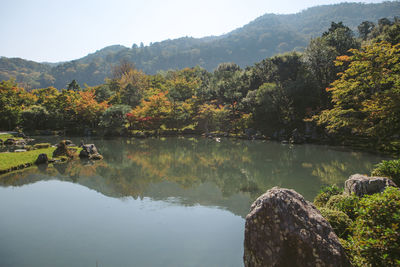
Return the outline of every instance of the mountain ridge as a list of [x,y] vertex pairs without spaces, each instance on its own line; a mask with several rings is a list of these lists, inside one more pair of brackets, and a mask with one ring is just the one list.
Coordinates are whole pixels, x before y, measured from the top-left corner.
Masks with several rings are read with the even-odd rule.
[[361,22],[367,20],[374,22],[383,17],[392,18],[400,13],[400,1],[393,1],[376,4],[348,3],[315,6],[294,14],[278,14],[268,13],[261,16],[240,27],[220,36],[207,36],[199,38],[187,37],[166,40],[139,47],[134,44],[131,48],[120,45],[111,45],[91,53],[84,57],[65,62],[55,63],[42,63],[16,58],[0,57],[0,80],[15,77],[17,81],[29,88],[53,86],[57,88],[64,88],[71,80],[75,79],[81,84],[85,83],[91,86],[102,83],[106,77],[109,77],[112,67],[123,59],[135,63],[136,67],[148,74],[153,74],[160,70],[177,69],[199,66],[211,71],[223,62],[234,62],[243,67],[253,64],[267,57],[286,52],[295,51],[302,51],[307,45],[311,38],[319,36],[328,29],[332,21],[337,22],[341,21],[355,31]]

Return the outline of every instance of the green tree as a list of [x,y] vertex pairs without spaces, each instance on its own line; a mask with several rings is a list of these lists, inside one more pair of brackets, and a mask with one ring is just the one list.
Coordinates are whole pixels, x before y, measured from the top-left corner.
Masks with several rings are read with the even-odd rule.
[[366,136],[376,141],[376,145],[391,141],[400,131],[400,45],[393,45],[384,42],[367,45],[358,50],[351,50],[352,56],[343,56],[338,58],[337,65],[348,65],[347,69],[341,74],[339,79],[332,83],[332,87],[329,90],[332,95],[333,108],[329,110],[325,110],[319,115],[315,117],[318,123],[325,126],[330,133],[336,133]]
[[[49,124],[48,125],[49,119],[49,113],[46,109],[45,107],[41,106],[34,105],[27,109],[21,112],[21,122],[24,130],[43,130],[48,128]],[[55,125],[50,125],[53,126]]]
[[73,79],[67,86],[67,90],[78,91],[82,90],[81,89],[79,85],[75,79]]
[[368,36],[373,30],[375,28],[375,24],[373,22],[367,21],[363,21],[358,27],[358,29],[359,35],[362,40],[366,40]]
[[101,85],[95,88],[95,97],[98,102],[109,101],[111,97],[115,94],[110,88],[110,87],[107,83],[102,85]]
[[275,132],[281,130],[286,130],[293,119],[293,104],[286,92],[281,87],[275,83],[264,83],[258,90],[249,92],[247,99],[253,107],[253,111],[252,111],[257,128],[261,129],[264,132],[271,135]]
[[320,92],[321,106],[326,109],[330,102],[329,96],[325,90],[336,78],[339,72],[343,71],[342,67],[338,66],[335,66],[334,61],[338,56],[349,54],[348,50],[358,48],[360,45],[354,37],[353,32],[341,22],[338,23],[332,22],[331,26],[328,31],[324,32],[322,36],[311,40],[309,45],[305,51],[305,60],[311,72],[315,77],[316,82]]
[[100,125],[100,127],[104,128],[106,131],[106,133],[120,133],[124,130],[127,123],[128,123],[126,114],[130,112],[131,111],[131,107],[127,105],[114,105],[106,109],[101,118]]

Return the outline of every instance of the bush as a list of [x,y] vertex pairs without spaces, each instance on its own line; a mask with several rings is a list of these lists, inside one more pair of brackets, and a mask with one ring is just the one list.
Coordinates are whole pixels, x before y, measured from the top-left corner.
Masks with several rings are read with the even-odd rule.
[[400,266],[400,233],[399,229],[400,225],[400,193],[399,188],[387,187],[384,192],[368,196],[364,196],[360,201],[357,211],[357,217],[352,227],[353,235],[348,239],[348,243],[350,254],[355,265],[366,266],[370,265],[375,266]]
[[339,194],[341,195],[335,195],[330,198],[327,202],[325,207],[329,209],[341,211],[348,215],[350,219],[354,220],[356,218],[356,214],[355,212],[358,207],[358,203],[360,199],[360,198],[353,194],[351,195]]
[[383,161],[375,166],[375,168],[372,172],[371,175],[376,176],[381,176],[389,178],[393,180],[396,184],[396,185],[400,185],[400,158],[399,160]]
[[343,238],[347,238],[350,232],[350,228],[352,223],[352,221],[344,212],[336,210],[334,210],[326,208],[321,208],[320,211],[322,215],[331,225],[334,231],[337,235],[338,237]]
[[324,207],[330,198],[331,196],[341,194],[343,190],[339,189],[336,185],[331,185],[333,186],[328,186],[321,189],[320,193],[315,197],[314,201],[314,205],[318,207]]

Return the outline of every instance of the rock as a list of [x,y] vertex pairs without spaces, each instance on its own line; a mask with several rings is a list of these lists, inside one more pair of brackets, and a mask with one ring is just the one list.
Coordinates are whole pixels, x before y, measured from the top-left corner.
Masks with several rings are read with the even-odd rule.
[[255,129],[251,128],[247,128],[246,130],[245,128],[245,134],[249,140],[253,139],[253,138],[256,134],[257,133]]
[[43,153],[39,154],[39,155],[37,159],[36,158],[35,164],[39,165],[40,164],[48,164],[49,161],[48,158],[47,154]]
[[299,129],[294,129],[292,133],[292,135],[290,139],[290,143],[297,144],[303,144],[305,140],[305,137],[297,130]]
[[26,135],[22,132],[21,132],[16,135],[17,137],[26,138]]
[[359,174],[355,174],[351,176],[345,181],[344,192],[348,194],[352,194],[353,193],[358,196],[362,196],[366,194],[370,195],[371,194],[382,192],[384,191],[386,187],[391,186],[397,187],[395,183],[390,179],[383,177],[370,177],[363,175]]
[[17,139],[14,144],[17,145],[22,145],[22,146],[27,144],[27,142],[23,139]]
[[54,150],[53,154],[53,158],[56,157],[62,156],[73,157],[72,153],[69,151],[67,146],[65,142],[65,140],[62,140],[57,146],[56,150]]
[[267,266],[350,266],[349,262],[345,254],[345,252],[331,226],[322,216],[318,209],[299,194],[293,190],[285,189],[274,187],[261,196],[252,204],[250,213],[246,216],[244,248],[244,264],[246,267]]
[[20,152],[25,152],[28,150],[24,149],[17,149],[13,151],[17,153]]
[[10,138],[5,141],[4,142],[5,145],[14,145],[16,141],[16,139]]
[[89,158],[91,160],[102,160],[103,158],[103,156],[98,153],[96,154],[90,155]]
[[67,146],[72,144],[74,143],[70,140],[65,140],[65,143]]
[[146,133],[142,132],[138,132],[134,134],[134,137],[137,138],[146,138]]
[[100,160],[104,158],[99,154],[95,145],[93,144],[88,144],[86,145],[82,145],[82,149],[79,155],[80,158],[86,158],[96,160]]
[[33,145],[34,150],[35,149],[39,149],[48,148],[52,145],[49,143],[40,143]]

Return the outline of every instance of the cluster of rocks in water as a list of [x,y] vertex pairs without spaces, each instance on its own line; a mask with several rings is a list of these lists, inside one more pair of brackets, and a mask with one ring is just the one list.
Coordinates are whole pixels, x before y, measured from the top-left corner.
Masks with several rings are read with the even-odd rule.
[[[52,157],[58,159],[49,159],[47,154],[43,153],[39,155],[35,163],[38,165],[41,164],[45,164],[57,162],[61,161],[65,161],[69,158],[73,158],[76,151],[76,145],[71,142],[73,141],[68,140],[64,140],[55,146],[57,147],[53,152]],[[79,154],[79,158],[83,159],[94,160],[100,160],[104,158],[98,151],[94,144],[81,144],[82,149]]]
[[[0,146],[4,146],[5,152],[25,152],[29,150],[35,149],[46,148],[52,146],[48,143],[31,145],[27,144],[35,140],[28,137],[23,133],[10,132],[16,138],[9,138],[5,140],[0,139]],[[47,154],[43,153],[39,155],[35,162],[38,165],[64,161],[68,158],[73,158],[77,146],[70,140],[63,140],[55,146],[56,148],[53,153],[52,157],[58,159],[49,159]],[[80,146],[82,149],[79,154],[79,158],[83,159],[94,160],[100,160],[104,158],[98,151],[94,144],[83,144],[83,142]],[[27,164],[29,165],[19,166],[18,169],[28,167],[32,164]]]
[[[244,248],[244,266],[249,267],[282,266],[350,266],[350,263],[340,242],[338,237],[329,223],[321,214],[319,210],[302,196],[293,190],[274,187],[261,196],[252,204],[250,213],[246,216]],[[383,177],[369,177],[355,173],[345,183],[344,194],[355,194],[359,196],[383,192],[387,186],[396,186],[391,180]]]

